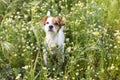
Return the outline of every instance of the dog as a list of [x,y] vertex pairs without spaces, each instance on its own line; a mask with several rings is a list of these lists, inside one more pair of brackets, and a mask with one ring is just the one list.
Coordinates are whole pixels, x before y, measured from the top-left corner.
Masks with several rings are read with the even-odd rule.
[[[51,58],[56,58],[56,56],[58,61],[64,62],[64,43],[65,37],[63,31],[65,23],[65,22],[61,17],[57,16],[58,17],[53,17],[51,16],[49,11],[48,11],[46,16],[44,16],[40,22],[45,32],[46,37],[45,38],[44,45],[46,46],[46,50],[42,52],[45,54],[43,54],[43,58],[45,65],[47,65],[49,60],[48,58],[49,54],[51,55],[52,53],[52,56],[55,56]],[[60,57],[58,59],[57,55],[58,56]],[[58,55],[62,55],[60,56]],[[47,49],[48,48],[50,49]]]

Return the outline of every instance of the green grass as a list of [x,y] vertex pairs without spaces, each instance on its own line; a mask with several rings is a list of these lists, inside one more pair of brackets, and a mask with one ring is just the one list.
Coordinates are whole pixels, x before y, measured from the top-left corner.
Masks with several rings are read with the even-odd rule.
[[[20,0],[1,0],[0,3],[0,80],[120,80],[120,68],[119,70],[120,64],[120,22],[120,0],[47,0]],[[65,19],[66,23],[64,32],[66,37],[65,44],[65,51],[66,61],[64,66],[55,64],[49,67],[48,68],[44,66],[43,57],[42,59],[43,53],[43,44],[42,44],[44,40],[45,34],[40,25],[40,21],[46,14],[48,10],[51,11],[52,16],[61,15]]]

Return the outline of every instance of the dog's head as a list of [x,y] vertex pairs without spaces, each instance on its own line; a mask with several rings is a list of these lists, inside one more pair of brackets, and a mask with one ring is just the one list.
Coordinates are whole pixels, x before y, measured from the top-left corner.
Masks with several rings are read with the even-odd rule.
[[57,17],[53,17],[49,15],[45,16],[44,16],[40,22],[41,22],[41,24],[43,27],[46,33],[54,33],[52,34],[56,33],[55,34],[58,32],[60,32],[58,31],[62,28],[61,27],[65,25],[65,24],[64,20],[60,19],[62,18],[58,16]]

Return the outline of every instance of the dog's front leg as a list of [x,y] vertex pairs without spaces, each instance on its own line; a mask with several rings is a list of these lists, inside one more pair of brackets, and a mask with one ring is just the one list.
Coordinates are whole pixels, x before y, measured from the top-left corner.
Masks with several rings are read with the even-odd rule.
[[47,53],[44,53],[43,57],[45,65],[49,64],[47,62]]

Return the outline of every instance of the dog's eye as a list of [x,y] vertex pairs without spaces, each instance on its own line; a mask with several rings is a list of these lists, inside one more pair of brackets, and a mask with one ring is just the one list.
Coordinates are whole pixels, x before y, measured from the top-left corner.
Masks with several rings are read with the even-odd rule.
[[46,24],[49,24],[49,22],[46,22]]
[[59,25],[59,23],[57,22],[53,25]]

